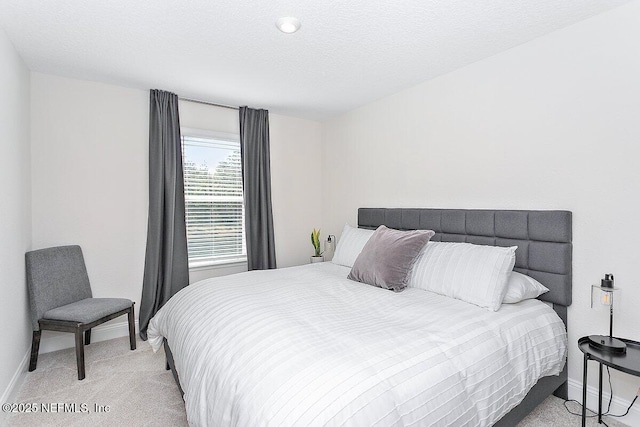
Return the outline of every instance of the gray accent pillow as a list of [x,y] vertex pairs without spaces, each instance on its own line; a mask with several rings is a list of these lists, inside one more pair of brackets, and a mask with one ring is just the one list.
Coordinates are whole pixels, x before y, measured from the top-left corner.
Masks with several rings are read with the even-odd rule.
[[399,292],[406,287],[409,274],[415,262],[435,232],[430,230],[420,230],[402,231],[388,228],[382,224],[373,234],[363,248],[356,260],[349,274],[348,279]]

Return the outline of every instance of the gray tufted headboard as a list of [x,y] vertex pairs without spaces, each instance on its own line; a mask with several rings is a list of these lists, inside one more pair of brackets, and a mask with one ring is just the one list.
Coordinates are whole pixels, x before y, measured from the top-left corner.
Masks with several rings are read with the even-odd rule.
[[517,246],[515,270],[534,278],[551,290],[538,298],[553,303],[556,311],[566,323],[566,307],[572,303],[572,213],[568,211],[483,210],[412,208],[359,208],[358,213],[358,227],[374,229],[381,225],[397,229],[427,229],[435,231],[434,241],[464,242],[484,245],[501,246]]

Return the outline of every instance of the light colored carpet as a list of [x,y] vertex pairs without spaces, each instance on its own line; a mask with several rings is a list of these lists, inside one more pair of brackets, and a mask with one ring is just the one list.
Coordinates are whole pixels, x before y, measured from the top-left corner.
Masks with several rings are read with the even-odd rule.
[[[79,412],[81,403],[88,405],[88,413],[78,412],[10,414],[8,421],[9,426],[63,426],[67,427],[96,426],[187,426],[184,404],[170,371],[165,370],[164,351],[154,354],[148,343],[138,340],[136,351],[130,351],[128,337],[94,343],[85,347],[86,379],[78,381],[74,348],[40,355],[36,371],[27,373],[15,402],[33,403],[76,403]],[[96,413],[94,404],[110,406],[109,412]]]
[[[37,370],[28,374],[18,393],[16,402],[53,404],[75,403],[78,412],[39,413],[12,414],[8,419],[9,426],[62,426],[66,427],[85,426],[187,426],[184,404],[170,371],[165,371],[165,360],[163,351],[154,354],[146,342],[138,341],[138,348],[134,351],[129,350],[128,338],[119,338],[113,340],[95,343],[85,347],[86,380],[77,381],[77,375],[74,350],[70,349],[40,355]],[[520,423],[517,427],[556,427],[579,426],[582,418],[567,413],[562,400],[551,396]],[[109,412],[95,412],[95,404],[109,407]],[[607,417],[606,422],[611,427],[624,425]],[[580,411],[580,406],[571,402],[570,407],[575,413]],[[589,418],[587,426],[599,426],[594,418]],[[82,408],[82,404],[86,405],[86,414]]]

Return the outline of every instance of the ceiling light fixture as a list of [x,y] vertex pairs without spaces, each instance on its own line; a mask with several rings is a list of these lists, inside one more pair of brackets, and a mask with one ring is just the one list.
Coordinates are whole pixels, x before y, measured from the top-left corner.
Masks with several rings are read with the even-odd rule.
[[289,34],[296,32],[300,27],[300,22],[297,18],[293,17],[283,17],[278,19],[276,23],[277,28],[284,33]]

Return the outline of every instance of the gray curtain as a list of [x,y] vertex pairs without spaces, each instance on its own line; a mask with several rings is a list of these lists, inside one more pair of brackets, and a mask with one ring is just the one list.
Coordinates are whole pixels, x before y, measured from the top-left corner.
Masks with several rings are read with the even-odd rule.
[[147,242],[142,295],[139,315],[140,337],[146,341],[148,323],[158,310],[178,291],[188,285],[189,276],[185,217],[184,187],[178,106],[178,95],[158,90],[150,90],[149,162],[149,208]]
[[275,247],[271,198],[269,124],[268,110],[257,110],[246,107],[240,107],[239,111],[240,123],[240,134],[243,176],[243,187],[245,206],[245,222],[248,270],[256,270],[276,268]]

